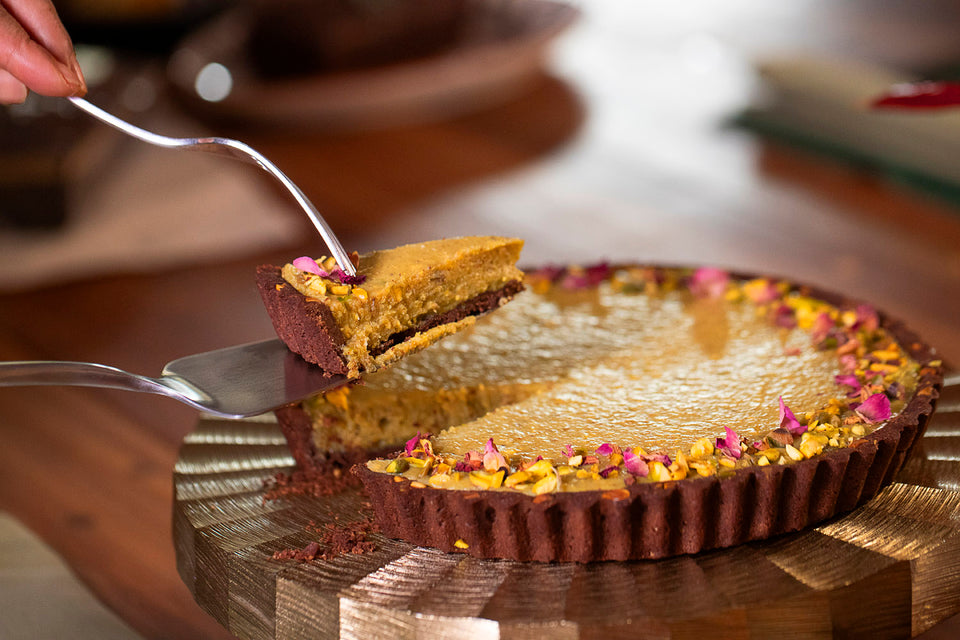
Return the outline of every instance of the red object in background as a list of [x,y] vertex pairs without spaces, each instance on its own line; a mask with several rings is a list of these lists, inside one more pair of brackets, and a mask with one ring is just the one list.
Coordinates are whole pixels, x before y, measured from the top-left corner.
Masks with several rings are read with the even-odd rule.
[[898,108],[933,109],[943,107],[960,105],[960,83],[926,81],[928,82],[908,83],[894,85],[888,92],[874,99],[871,103],[871,108]]

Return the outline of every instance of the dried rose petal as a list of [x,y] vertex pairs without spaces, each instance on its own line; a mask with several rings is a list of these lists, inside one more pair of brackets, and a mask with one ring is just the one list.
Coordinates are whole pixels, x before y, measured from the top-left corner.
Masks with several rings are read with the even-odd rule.
[[741,457],[740,438],[734,430],[725,425],[725,437],[716,439],[715,446],[728,456],[738,460]]
[[691,292],[695,297],[714,298],[718,298],[725,294],[730,277],[726,271],[720,269],[709,267],[702,267],[695,270],[689,279],[688,286]]
[[666,454],[651,454],[651,455],[642,456],[646,462],[650,462],[655,461],[660,462],[666,466],[670,466],[672,463],[671,458]]
[[900,382],[893,382],[887,387],[886,392],[887,397],[892,400],[898,399],[902,399],[904,397],[906,389]]
[[892,414],[890,402],[889,398],[883,393],[877,393],[869,397],[862,403],[856,407],[855,412],[868,423],[877,423],[889,419]]
[[814,320],[811,330],[811,334],[814,344],[822,344],[834,332],[835,326],[835,322],[828,313],[822,311]]
[[780,292],[776,284],[770,280],[765,279],[758,281],[754,281],[744,286],[744,293],[752,302],[759,305],[768,303],[773,301],[780,297]]
[[610,272],[610,267],[606,262],[580,269],[567,271],[561,281],[561,286],[565,289],[574,290],[594,287],[607,278]]
[[800,424],[794,414],[784,402],[781,395],[778,400],[779,406],[779,427],[785,429],[793,435],[799,435],[807,431],[807,426]]
[[852,354],[845,354],[840,356],[839,361],[841,372],[847,374],[853,373],[857,368],[858,364],[856,356]]
[[585,277],[592,285],[596,285],[602,282],[608,278],[611,272],[611,268],[608,262],[604,262],[589,266],[585,270]]
[[422,438],[428,438],[431,436],[428,434],[422,434],[418,431],[416,435],[407,441],[405,445],[405,455],[408,457],[412,456],[414,451],[416,450],[417,446]]
[[612,454],[614,450],[612,443],[604,443],[595,449],[595,454],[600,455],[608,456]]
[[566,267],[556,266],[544,266],[530,273],[529,272],[529,277],[536,279],[545,279],[551,282],[553,282],[560,278],[562,274],[566,271]]
[[645,477],[649,474],[649,467],[643,457],[635,454],[629,449],[625,449],[623,454],[624,456],[624,468],[631,474],[636,476]]
[[300,271],[308,272],[322,277],[324,273],[320,268],[315,260],[307,256],[302,256],[293,260],[291,264]]
[[848,397],[855,397],[859,395],[861,389],[861,385],[857,377],[852,374],[841,374],[835,376],[835,381],[837,385],[850,387],[850,392],[848,393]]
[[869,331],[874,331],[878,329],[879,325],[879,317],[876,310],[871,305],[861,304],[856,307],[856,321],[853,327],[855,329],[861,329]]
[[574,456],[576,455],[573,449],[572,445],[568,444],[564,446],[563,451],[564,455],[569,458]]
[[360,274],[351,276],[340,268],[336,268],[326,276],[338,281],[339,283],[353,286],[363,284],[367,279],[366,275]]
[[779,304],[773,313],[773,321],[776,326],[791,329],[797,326],[797,323],[794,311],[787,304]]
[[429,434],[425,434],[425,437],[420,439],[420,446],[424,454],[428,457],[433,457],[434,453],[431,441],[424,438],[429,438]]
[[614,465],[611,465],[599,471],[599,475],[604,478],[607,478],[613,471],[618,470],[618,467]]
[[485,445],[485,452],[483,456],[483,465],[484,469],[491,472],[508,466],[504,456],[498,450],[491,436]]

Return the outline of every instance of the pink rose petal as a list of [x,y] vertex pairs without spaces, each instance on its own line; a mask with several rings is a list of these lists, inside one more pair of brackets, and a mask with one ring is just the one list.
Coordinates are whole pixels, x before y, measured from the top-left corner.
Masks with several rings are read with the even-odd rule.
[[643,456],[644,460],[647,462],[655,461],[660,462],[666,466],[670,466],[672,462],[669,456],[665,454],[653,454],[651,455]]
[[600,263],[600,264],[589,266],[584,269],[566,273],[561,282],[562,288],[573,290],[594,287],[604,280],[609,274],[611,269],[607,263]]
[[862,329],[868,331],[875,331],[879,326],[879,317],[875,309],[871,305],[861,304],[856,307],[856,321],[854,325],[854,329]]
[[314,259],[307,256],[301,256],[292,261],[292,265],[296,268],[301,271],[307,272],[322,276],[324,272],[320,268]]
[[643,457],[635,454],[629,449],[625,449],[623,453],[624,457],[624,468],[631,474],[636,476],[645,477],[649,474],[649,467]]
[[744,290],[748,298],[754,303],[759,305],[768,303],[773,301],[780,297],[780,292],[775,282],[768,280],[764,280],[761,286],[747,286]]
[[883,393],[877,393],[869,397],[855,409],[856,413],[868,423],[875,423],[890,419],[892,412],[889,398]]
[[835,328],[835,323],[828,313],[824,312],[818,315],[815,319],[811,331],[811,336],[814,343],[817,344],[823,343],[831,334]]
[[529,274],[531,278],[542,278],[554,282],[560,278],[565,272],[565,267],[555,266],[548,266],[542,267]]
[[710,298],[719,298],[725,294],[730,277],[728,273],[720,269],[709,267],[703,267],[695,270],[689,280],[688,286],[692,294],[697,297]]
[[725,425],[725,437],[716,439],[715,446],[728,456],[738,460],[741,456],[742,452],[740,446],[740,438],[734,430]]
[[794,311],[787,304],[781,304],[774,310],[773,317],[773,321],[776,326],[790,329],[796,327],[797,323]]
[[835,376],[836,385],[849,387],[850,391],[847,397],[855,397],[859,395],[861,389],[861,385],[857,377],[852,374],[841,374]]
[[779,404],[779,427],[785,429],[793,435],[799,435],[807,431],[807,427],[800,424],[793,413],[784,402],[781,395],[778,400]]
[[601,455],[608,456],[612,454],[614,450],[612,443],[602,443],[595,451],[597,455]]
[[840,356],[839,361],[841,372],[845,374],[852,374],[857,369],[858,363],[856,356],[852,354],[845,354]]
[[405,455],[408,457],[412,456],[420,440],[425,437],[429,437],[429,434],[422,434],[418,431],[416,435],[407,441],[405,445]]
[[335,268],[327,277],[335,280],[342,284],[351,285],[351,286],[363,284],[366,280],[366,275],[359,274],[352,276],[348,274],[340,268]]
[[483,456],[483,466],[485,470],[493,472],[501,468],[508,467],[505,457],[499,452],[491,436],[485,445],[485,452]]

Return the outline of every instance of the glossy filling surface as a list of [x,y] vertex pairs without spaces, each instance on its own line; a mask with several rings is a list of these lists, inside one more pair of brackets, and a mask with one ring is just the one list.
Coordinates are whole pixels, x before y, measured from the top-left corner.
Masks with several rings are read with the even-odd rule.
[[[594,353],[566,362],[566,381],[547,392],[501,408],[473,422],[449,428],[435,438],[436,451],[461,454],[471,450],[481,450],[492,435],[505,455],[560,459],[562,446],[567,443],[593,450],[605,442],[623,443],[653,451],[673,452],[688,447],[705,434],[721,434],[728,425],[746,438],[757,438],[777,422],[780,395],[794,411],[812,411],[838,392],[834,380],[839,368],[834,354],[809,348],[809,337],[804,331],[773,326],[750,306],[713,299],[695,299],[676,291],[659,298],[613,293],[605,284],[593,304],[571,305],[564,310],[564,318],[574,318],[581,328],[579,338]],[[526,329],[517,327],[512,338],[523,343]],[[602,343],[607,343],[607,349],[596,349]]]

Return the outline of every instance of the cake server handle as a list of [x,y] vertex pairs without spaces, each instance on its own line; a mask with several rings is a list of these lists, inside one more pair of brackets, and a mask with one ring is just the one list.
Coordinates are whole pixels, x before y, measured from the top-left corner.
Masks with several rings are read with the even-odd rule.
[[164,395],[210,414],[228,418],[240,418],[259,415],[318,393],[326,392],[345,383],[344,376],[331,376],[293,353],[279,340],[271,339],[181,357],[166,364],[158,378],[138,375],[107,365],[84,362],[54,361],[14,361],[0,362],[0,387],[31,386],[74,386],[116,389]]
[[143,142],[166,148],[207,152],[236,158],[258,166],[267,172],[283,185],[301,207],[316,228],[341,269],[352,276],[357,273],[349,256],[327,223],[303,192],[283,172],[264,156],[243,142],[227,138],[213,137],[187,138],[174,138],[160,135],[135,126],[81,98],[69,97],[69,101],[80,110],[108,125]]
[[75,386],[105,388],[154,393],[169,396],[201,409],[207,409],[203,406],[204,394],[187,383],[173,378],[165,378],[157,379],[130,373],[115,367],[93,363],[61,361],[9,361],[0,363],[0,387],[15,386]]

